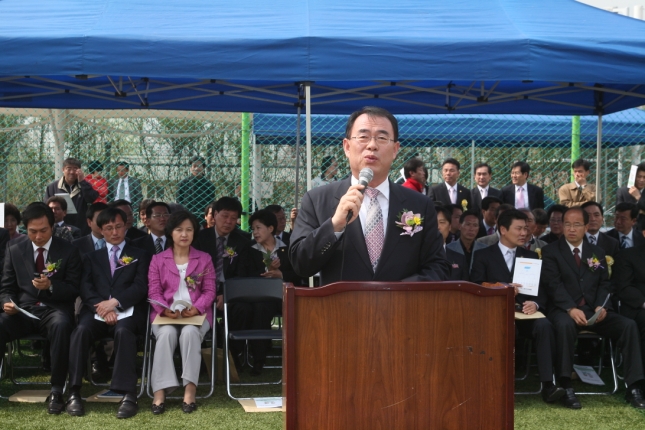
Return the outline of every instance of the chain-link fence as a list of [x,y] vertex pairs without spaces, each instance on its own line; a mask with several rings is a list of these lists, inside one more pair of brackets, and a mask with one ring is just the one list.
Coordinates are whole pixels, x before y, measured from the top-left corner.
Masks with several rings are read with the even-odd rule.
[[[42,200],[45,187],[62,176],[62,160],[68,157],[81,159],[86,174],[105,179],[113,187],[118,176],[116,166],[120,162],[128,162],[130,176],[141,181],[143,198],[182,203],[200,215],[207,204],[222,196],[238,196],[248,211],[271,204],[281,204],[287,209],[295,205],[307,188],[307,154],[305,144],[304,114],[301,119],[300,162],[296,163],[296,116],[205,112],[151,111],[31,110],[5,109],[0,111],[0,198],[23,209],[29,202]],[[517,160],[526,160],[532,168],[529,181],[544,188],[547,204],[557,201],[558,187],[570,181],[571,145],[571,117],[515,115],[497,116],[474,115],[399,116],[401,150],[392,168],[391,179],[397,180],[404,162],[415,156],[424,160],[429,170],[429,183],[441,182],[440,167],[443,158],[454,157],[462,163],[460,183],[468,187],[473,187],[472,168],[474,163],[487,162],[494,168],[492,186],[499,188],[510,183],[510,165]],[[645,140],[645,110],[634,109],[606,116],[603,120],[603,147],[601,161],[601,186],[603,202],[611,215],[617,187],[626,185],[630,165],[641,162]],[[312,120],[312,140],[311,163],[312,177],[319,176],[324,158],[332,155],[338,162],[338,179],[348,174],[348,165],[341,146],[347,116],[314,116]],[[595,182],[596,162],[596,118],[581,118],[579,155],[593,162],[591,182]],[[206,168],[202,172],[191,168],[192,157],[201,157]],[[300,167],[298,196],[296,197],[296,164]],[[102,171],[89,172],[89,165],[101,167]],[[116,198],[115,191],[108,197]]]

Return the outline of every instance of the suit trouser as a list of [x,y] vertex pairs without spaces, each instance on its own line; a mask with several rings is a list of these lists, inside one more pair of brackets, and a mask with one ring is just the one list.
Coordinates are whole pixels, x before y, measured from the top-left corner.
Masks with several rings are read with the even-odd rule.
[[70,337],[73,327],[73,314],[47,307],[32,306],[25,309],[42,319],[36,320],[21,313],[14,315],[9,315],[5,313],[0,313],[0,357],[4,357],[5,353],[6,343],[31,334],[39,334],[49,340],[52,373],[51,380],[52,386],[62,389],[65,385],[69,359],[70,345]]
[[151,377],[151,382],[153,393],[164,388],[168,394],[179,385],[173,359],[174,352],[179,342],[182,365],[182,381],[184,386],[190,383],[197,385],[201,366],[201,344],[205,335],[210,328],[209,322],[205,320],[201,327],[194,325],[152,325],[152,332],[156,339]]
[[645,370],[645,309],[636,310],[632,309],[627,310],[622,310],[624,316],[633,320],[636,322],[638,328],[641,344],[641,357],[643,361],[643,366]]
[[137,334],[141,325],[141,317],[136,309],[132,316],[117,321],[116,325],[111,326],[94,318],[94,313],[87,311],[80,313],[78,326],[74,330],[71,337],[69,368],[71,387],[81,388],[83,375],[85,374],[91,345],[99,339],[111,336],[114,340],[114,353],[115,359],[110,389],[123,393],[135,393],[137,380],[136,366],[137,344]]
[[534,340],[537,358],[537,362],[540,381],[545,382],[551,382],[553,378],[553,364],[555,356],[556,347],[555,342],[555,336],[552,324],[547,318],[541,318],[533,320],[520,320],[516,321],[516,326],[519,333],[523,336],[530,338]]
[[[551,321],[555,330],[557,351],[556,366],[557,374],[561,377],[570,378],[573,370],[574,349],[578,333],[583,330],[593,332],[612,339],[617,339],[617,346],[621,349],[624,360],[625,382],[629,385],[644,379],[643,364],[641,357],[640,340],[637,326],[634,321],[609,311],[604,320],[591,326],[578,326],[568,314],[559,308],[549,313],[548,317]],[[594,313],[590,308],[586,307],[582,309],[588,320]]]
[[[281,302],[273,301],[275,302],[260,302],[246,303],[240,302],[229,305],[229,330],[267,330],[271,329],[271,321],[277,314],[281,313],[282,307]],[[259,340],[249,342],[249,347],[254,359],[254,363],[264,363],[270,343],[270,341]],[[239,354],[243,348],[243,341],[230,342],[230,348],[233,354]]]

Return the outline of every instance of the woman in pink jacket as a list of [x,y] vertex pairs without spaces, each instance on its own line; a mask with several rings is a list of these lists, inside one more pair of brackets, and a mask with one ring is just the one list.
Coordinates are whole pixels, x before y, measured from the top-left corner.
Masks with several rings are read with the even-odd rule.
[[165,411],[165,396],[179,386],[173,361],[174,352],[179,342],[182,361],[182,378],[185,389],[182,409],[186,414],[196,410],[195,398],[201,362],[201,344],[205,334],[213,325],[213,304],[216,292],[216,275],[210,255],[195,249],[191,245],[200,227],[195,216],[185,210],[171,214],[165,228],[168,246],[166,250],[154,256],[149,269],[149,299],[165,304],[170,310],[152,302],[151,321],[159,314],[164,318],[172,319],[206,314],[206,319],[202,325],[152,325],[152,331],[156,339],[151,379],[154,396],[152,407],[153,414],[158,415]]

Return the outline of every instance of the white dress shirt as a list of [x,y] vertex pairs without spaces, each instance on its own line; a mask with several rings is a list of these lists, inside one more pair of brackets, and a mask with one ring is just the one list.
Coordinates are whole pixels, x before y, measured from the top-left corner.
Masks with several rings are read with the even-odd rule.
[[482,200],[488,196],[489,186],[487,186],[484,188],[483,188],[479,186],[478,185],[478,189],[481,195]]
[[52,242],[52,238],[50,238],[48,242],[43,246],[39,247],[32,242],[32,244],[34,252],[34,261],[35,263],[37,256],[38,258],[38,249],[40,248],[44,248],[43,257],[45,263],[46,265],[49,249],[50,247]]
[[115,199],[118,199],[119,193],[121,188],[119,187],[123,186],[124,188],[124,199],[130,202],[131,201],[130,197],[129,188],[129,176],[125,176],[127,177],[121,178],[119,179],[116,192],[115,195]]
[[[498,245],[499,247],[505,260],[508,269],[512,274],[513,270],[513,265],[517,248],[509,248],[504,245],[499,240]],[[510,250],[510,254],[509,256],[509,252]]]
[[457,204],[458,194],[457,196],[458,190],[457,183],[453,186],[449,185],[447,182],[445,182],[448,192],[452,204]]
[[623,240],[623,236],[624,238],[625,236],[626,248],[630,248],[633,247],[634,242],[633,241],[633,229],[626,235],[619,232],[619,244],[621,244]]
[[[389,181],[387,179],[374,188],[379,191],[379,195],[377,196],[377,200],[381,208],[383,221],[384,233],[384,238],[387,232],[388,224],[389,198],[390,190]],[[365,196],[359,212],[359,216],[362,226],[363,234],[365,234],[366,224],[367,226],[367,211],[369,204],[369,197]],[[357,185],[359,180],[352,176],[351,181],[351,185]]]
[[[524,199],[525,208],[530,208],[530,205],[528,191],[528,183],[525,183],[525,184],[521,186]],[[521,208],[517,206],[517,194],[519,190],[520,186],[516,185],[515,188],[515,203],[516,209],[521,209]]]
[[[117,245],[118,249],[116,253],[116,258],[119,259],[122,253],[124,247],[126,243],[125,239],[124,241]],[[116,246],[106,242],[106,246],[105,249],[108,254],[108,258],[110,258],[112,253],[112,246]]]
[[179,287],[173,296],[173,305],[170,307],[175,311],[179,310],[180,312],[186,308],[183,304],[175,304],[176,301],[182,300],[187,302],[192,305],[192,303],[185,278],[190,275],[186,273],[188,263],[183,264],[176,264],[177,269],[179,273],[180,277]]
[[574,249],[577,248],[579,249],[579,255],[582,261],[582,256],[583,242],[581,242],[578,246],[574,246],[570,243],[567,240],[567,243],[571,251],[572,255],[576,255],[574,253]]

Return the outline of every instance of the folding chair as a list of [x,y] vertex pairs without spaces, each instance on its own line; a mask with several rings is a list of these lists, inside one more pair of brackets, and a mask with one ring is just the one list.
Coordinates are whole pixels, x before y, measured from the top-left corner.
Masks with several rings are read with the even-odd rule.
[[[531,366],[531,358],[533,354],[533,344],[532,339],[524,338],[524,347],[526,363],[526,371],[523,376],[519,377],[515,377],[515,381],[522,381],[527,379],[529,375]],[[540,382],[539,389],[536,391],[515,391],[514,394],[517,395],[533,395],[540,394],[542,390],[542,382]]]
[[26,340],[31,341],[38,341],[47,342],[48,339],[38,334],[31,334],[8,343],[7,346],[7,369],[11,382],[15,385],[50,385],[49,381],[45,382],[29,381],[19,381],[15,378],[14,371],[16,369],[39,369],[39,366],[16,366],[14,363],[14,352],[18,352],[20,356],[26,357],[27,356],[20,351],[20,341]]
[[242,399],[232,395],[231,390],[231,386],[244,386],[277,385],[282,383],[281,379],[276,382],[236,383],[231,383],[230,378],[229,345],[230,341],[237,340],[253,341],[256,340],[282,340],[282,329],[276,330],[239,330],[231,331],[229,327],[228,312],[228,305],[236,303],[245,303],[275,301],[281,302],[283,297],[283,281],[280,279],[262,278],[235,278],[226,281],[224,287],[224,312],[225,334],[225,349],[224,353],[227,393],[231,399],[236,400]]
[[[217,374],[217,337],[215,325],[216,324],[217,300],[213,304],[213,326],[205,336],[204,340],[207,341],[210,337],[211,349],[211,373],[210,380],[207,384],[198,382],[198,386],[210,385],[210,389],[207,394],[200,396],[196,396],[197,399],[205,399],[211,397],[214,391]],[[154,398],[151,385],[151,379],[153,359],[155,349],[153,344],[156,340],[152,332],[152,326],[149,324],[146,337],[146,346],[147,356],[144,355],[144,359],[147,364],[143,369],[147,368],[146,391],[149,398]],[[177,396],[166,396],[166,399],[173,399],[178,400],[183,399],[183,397]],[[180,350],[178,346],[176,351]]]
[[612,391],[580,392],[576,390],[576,395],[610,395],[615,394],[618,390],[618,377],[614,357],[614,350],[611,338],[606,339],[602,336],[592,332],[583,330],[578,335],[578,339],[595,339],[601,341],[600,356],[598,366],[596,369],[598,375],[601,375],[603,364],[603,355],[605,350],[605,346],[608,346],[609,350],[610,367],[612,371],[614,387]]

